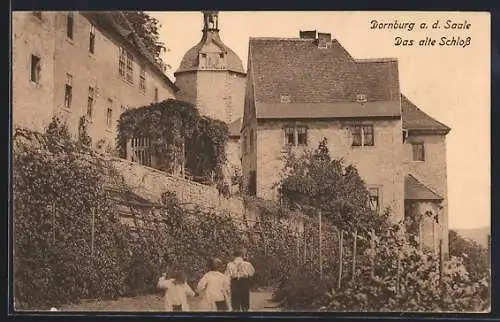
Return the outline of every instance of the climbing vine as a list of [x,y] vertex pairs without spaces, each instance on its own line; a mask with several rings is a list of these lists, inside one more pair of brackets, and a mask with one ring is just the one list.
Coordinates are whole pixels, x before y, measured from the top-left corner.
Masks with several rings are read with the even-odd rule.
[[128,110],[122,114],[118,122],[117,148],[120,156],[124,158],[127,156],[126,147],[129,140],[140,137],[149,139],[152,155],[155,160],[154,167],[160,170],[171,172],[182,162],[184,149],[185,163],[185,168],[189,170],[193,176],[206,178],[211,176],[212,171],[215,175],[214,179],[217,183],[223,180],[223,167],[226,162],[226,156],[225,149],[228,138],[228,128],[224,122],[206,117],[200,115],[197,109],[191,103],[169,99],[164,101],[146,106]]

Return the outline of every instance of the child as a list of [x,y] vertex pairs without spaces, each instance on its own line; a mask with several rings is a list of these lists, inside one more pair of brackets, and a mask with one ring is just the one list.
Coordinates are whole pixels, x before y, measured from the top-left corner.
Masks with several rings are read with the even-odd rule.
[[210,271],[205,274],[198,283],[197,292],[201,292],[204,291],[204,301],[209,311],[231,311],[230,294],[230,279],[221,272],[225,269],[223,263],[220,259],[216,258],[211,261],[209,267]]
[[193,297],[197,295],[186,282],[186,277],[182,271],[177,271],[172,274],[172,278],[166,280],[166,273],[162,274],[158,282],[158,287],[165,290],[165,311],[171,311],[175,312],[190,311],[187,299],[188,296]]

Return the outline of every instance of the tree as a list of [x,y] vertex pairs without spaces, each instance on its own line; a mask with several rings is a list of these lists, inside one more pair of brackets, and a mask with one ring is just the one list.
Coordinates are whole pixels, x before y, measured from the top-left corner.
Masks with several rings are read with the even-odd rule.
[[157,63],[164,67],[171,67],[165,63],[162,58],[162,54],[168,50],[165,45],[160,39],[159,34],[159,30],[162,26],[157,19],[149,15],[143,11],[124,11],[123,13],[129,21],[137,34],[142,40],[147,49],[154,57]]
[[342,159],[332,159],[327,145],[327,139],[323,138],[315,151],[307,151],[299,157],[289,152],[285,160],[283,179],[278,184],[278,190],[287,204],[291,207],[297,206],[317,209],[322,211],[325,217],[330,219],[339,228],[377,228],[385,222],[386,216],[378,216],[369,208],[369,194],[364,182],[354,165],[346,165]]
[[470,277],[474,282],[488,275],[489,267],[488,250],[474,241],[463,238],[455,230],[449,230],[449,251],[450,255],[462,258]]

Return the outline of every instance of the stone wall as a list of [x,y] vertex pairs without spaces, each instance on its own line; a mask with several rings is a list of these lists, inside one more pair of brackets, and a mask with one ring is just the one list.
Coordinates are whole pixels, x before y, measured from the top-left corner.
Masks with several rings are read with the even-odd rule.
[[[13,113],[14,125],[25,127],[35,130],[42,130],[50,121],[55,112],[59,113],[67,122],[70,132],[76,135],[80,117],[87,114],[89,87],[94,87],[95,93],[93,108],[93,118],[87,130],[95,143],[102,139],[114,147],[117,121],[125,107],[139,107],[152,103],[155,98],[155,89],[158,89],[158,97],[160,101],[174,97],[174,89],[159,73],[151,68],[141,56],[128,45],[118,40],[117,36],[97,26],[95,28],[95,49],[93,54],[89,52],[89,35],[91,23],[83,14],[74,13],[73,40],[67,37],[67,20],[68,12],[43,12],[41,21],[30,12],[13,12]],[[134,55],[133,70],[133,82],[126,81],[119,75],[119,46],[123,46]],[[38,85],[30,81],[30,61],[32,53],[41,57],[41,78]],[[68,74],[72,76],[72,100],[70,108],[64,108],[65,90]],[[139,86],[139,77],[141,66],[145,67],[146,89],[143,93]],[[112,122],[110,127],[106,123],[107,108],[112,108]]]
[[[12,14],[12,108],[13,125],[39,131],[43,130],[50,121],[54,112],[54,69],[55,41],[54,36],[55,28],[53,15],[43,12],[40,20],[30,11],[17,11]],[[30,78],[32,54],[40,58],[40,79],[38,83],[32,82]]]
[[[349,128],[350,123],[335,120],[329,121],[312,120],[302,123],[308,127],[307,137],[308,147],[294,149],[298,153],[305,149],[315,149],[322,138],[326,137],[328,141],[328,147],[333,158],[343,158],[347,164],[355,165],[368,187],[379,188],[381,210],[390,206],[395,221],[403,219],[404,209],[404,166],[402,160],[403,149],[400,120],[366,120],[361,123],[374,125],[374,146],[351,147],[352,139]],[[286,156],[284,132],[283,127],[289,123],[282,121],[270,121],[266,122],[259,122],[257,130],[255,158],[257,163],[257,195],[262,198],[271,199],[278,197],[276,191],[272,186],[280,180],[280,176],[284,163],[282,157]]]
[[230,213],[235,219],[243,219],[244,215],[248,218],[254,218],[255,214],[245,213],[245,209],[243,201],[241,197],[234,197],[226,198],[219,194],[218,190],[214,187],[204,185],[178,177],[172,176],[164,172],[137,164],[123,159],[113,158],[112,162],[114,166],[123,176],[127,185],[138,195],[152,201],[160,201],[162,193],[170,191],[175,193],[182,203],[193,206],[198,206],[204,209],[212,209],[218,212],[225,212]]

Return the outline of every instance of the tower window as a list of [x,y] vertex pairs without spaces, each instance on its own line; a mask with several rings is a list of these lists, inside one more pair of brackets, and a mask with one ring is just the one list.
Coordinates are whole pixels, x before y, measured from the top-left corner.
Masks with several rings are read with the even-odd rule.
[[425,161],[425,153],[424,144],[422,143],[413,143],[412,146],[413,161]]
[[31,67],[30,80],[35,83],[39,83],[40,79],[41,65],[41,61],[40,57],[35,55],[31,55]]
[[72,12],[69,12],[67,16],[67,38],[71,39],[72,41],[73,37],[73,31],[74,21],[74,17]]

